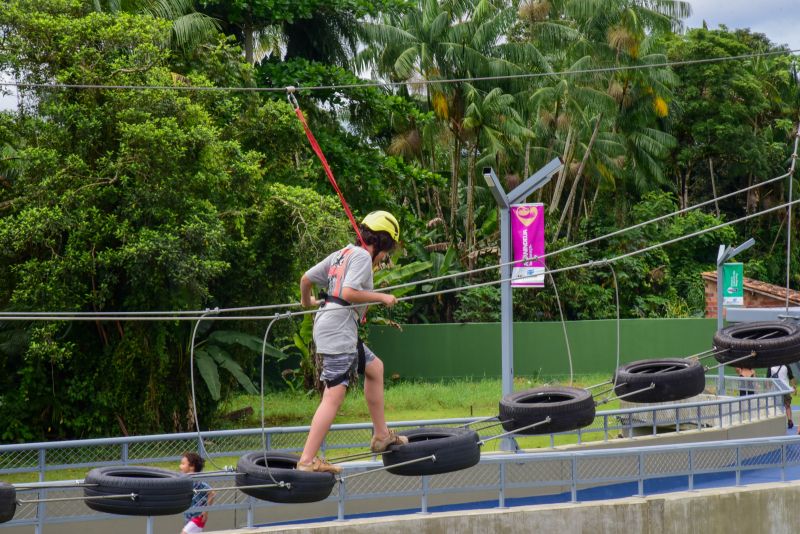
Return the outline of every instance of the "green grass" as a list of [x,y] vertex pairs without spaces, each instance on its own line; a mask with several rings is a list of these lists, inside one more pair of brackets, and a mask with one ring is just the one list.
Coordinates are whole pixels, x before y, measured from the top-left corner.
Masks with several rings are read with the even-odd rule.
[[[388,421],[420,420],[492,416],[497,414],[502,388],[500,379],[454,379],[437,382],[407,382],[387,383],[385,390],[385,411]],[[316,395],[295,394],[287,391],[269,393],[265,397],[265,412],[264,417],[266,426],[307,426],[320,400]],[[335,423],[348,423],[369,422],[369,415],[363,395],[361,387],[349,391]],[[243,395],[233,400],[225,409],[233,411],[249,407],[253,408],[253,415],[234,424],[222,425],[228,428],[261,427],[261,401],[259,396]],[[518,391],[548,385],[566,385],[569,377],[550,377],[546,380],[526,377],[516,377],[513,390]],[[583,375],[574,379],[573,386],[586,387],[609,380],[607,375]],[[597,408],[607,410],[618,407],[618,402],[614,401]],[[595,391],[603,391],[602,386]]]
[[[424,420],[473,417],[477,418],[497,415],[502,386],[500,379],[454,379],[437,382],[388,382],[385,391],[385,410],[388,421]],[[282,391],[269,393],[265,398],[265,423],[267,427],[280,426],[308,426],[319,401],[318,396]],[[259,396],[244,395],[231,400],[223,409],[228,412],[250,407],[253,411],[252,415],[235,423],[230,421],[213,425],[214,429],[254,428],[261,426],[261,400]],[[364,423],[370,421],[362,390],[360,386],[349,392],[335,423]],[[514,384],[515,392],[537,387],[568,384],[568,377],[549,377],[545,379],[517,377]],[[83,479],[89,469],[66,469],[46,473],[46,481]],[[549,436],[518,437],[518,444],[523,448],[543,448],[551,445]],[[573,386],[586,387],[608,381],[607,375],[585,375],[575,378]],[[38,473],[3,475],[3,482],[16,483],[37,481]],[[213,470],[226,465],[236,465],[237,457],[216,458],[207,464],[207,470]],[[577,443],[577,437],[573,435],[557,436],[555,446]],[[178,462],[146,464],[177,471]],[[483,447],[484,452],[498,450],[499,440],[492,440]],[[364,450],[339,450],[331,452],[330,457],[343,456]],[[599,406],[597,410],[610,410],[619,407],[618,400]],[[583,440],[602,439],[602,432],[591,435],[584,435]],[[593,393],[604,391],[608,387],[598,387]],[[476,424],[477,428],[492,424],[488,422]]]

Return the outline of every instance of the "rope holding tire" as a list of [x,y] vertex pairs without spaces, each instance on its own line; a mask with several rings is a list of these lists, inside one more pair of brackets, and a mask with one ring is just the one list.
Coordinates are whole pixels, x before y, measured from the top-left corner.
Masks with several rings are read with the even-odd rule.
[[[85,478],[84,496],[88,507],[96,511],[121,515],[144,516],[153,516],[180,514],[190,508],[193,495],[193,480],[182,474],[159,468],[136,466],[112,466],[92,469]],[[109,498],[113,496],[120,498]]]
[[[625,396],[628,401],[640,403],[665,402],[684,399],[700,394],[705,388],[705,374],[702,365],[696,360],[677,358],[640,360],[620,366],[616,371],[613,379],[615,384],[614,393],[619,397]],[[655,387],[644,391],[651,383]]]
[[0,523],[4,523],[12,520],[15,514],[17,506],[17,501],[16,488],[12,485],[4,482],[0,482]]
[[[572,387],[539,387],[503,396],[499,404],[499,416],[505,430],[512,431],[526,427],[532,427],[518,432],[523,435],[539,435],[574,430],[590,425],[594,421],[596,410],[591,394],[583,389]],[[545,421],[549,416],[550,420],[545,424],[534,426],[537,422]]]
[[[726,351],[715,355],[716,360],[723,364],[736,362],[736,367],[751,368],[764,368],[779,365],[785,365],[800,361],[800,327],[797,323],[790,321],[761,321],[763,322],[741,323],[732,325],[715,332],[713,339],[715,349]],[[750,353],[756,353],[752,358],[746,358]]]

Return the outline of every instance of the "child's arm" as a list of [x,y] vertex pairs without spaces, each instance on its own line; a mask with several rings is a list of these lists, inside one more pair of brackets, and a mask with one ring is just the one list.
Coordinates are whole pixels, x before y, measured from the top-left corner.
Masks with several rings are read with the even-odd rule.
[[[210,490],[207,494],[206,506],[208,506],[212,504],[214,500],[215,494],[215,492],[211,491]],[[203,523],[207,522],[208,518],[208,513],[209,512],[206,511],[202,512]]]
[[354,304],[371,303],[376,302],[381,303],[388,307],[394,306],[397,302],[397,297],[391,294],[365,290],[359,290],[349,287],[344,287],[342,291],[342,298],[347,301]]
[[304,274],[301,278],[300,284],[301,296],[301,305],[306,308],[315,307],[319,304],[312,294],[313,292],[313,282]]

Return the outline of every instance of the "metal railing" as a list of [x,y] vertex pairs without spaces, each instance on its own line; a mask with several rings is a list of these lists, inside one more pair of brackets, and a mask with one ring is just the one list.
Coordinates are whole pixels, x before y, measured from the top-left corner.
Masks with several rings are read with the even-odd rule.
[[[637,482],[641,493],[647,479],[670,476],[688,476],[691,487],[694,475],[710,472],[736,472],[737,483],[743,470],[800,465],[800,442],[795,438],[771,438],[764,440],[746,440],[682,446],[679,451],[673,446],[591,451],[570,451],[483,455],[479,464],[466,470],[429,477],[398,477],[382,471],[339,483],[328,500],[336,501],[339,518],[344,518],[347,502],[375,498],[419,496],[421,510],[428,510],[428,497],[443,493],[497,492],[499,504],[504,507],[507,492],[521,490],[552,493],[569,492],[573,501],[582,487],[622,482]],[[705,394],[685,402],[652,405],[599,412],[593,424],[578,430],[542,438],[520,438],[520,444],[537,439],[541,445],[553,447],[559,442],[608,441],[623,436],[655,435],[665,429],[674,431],[717,429],[783,415],[783,395],[789,391],[780,380],[729,378],[726,384],[726,391],[749,390],[754,394],[740,397],[718,397]],[[198,433],[178,434],[0,446],[0,481],[4,474],[35,473],[42,482],[49,472],[66,469],[86,469],[101,466],[176,462],[186,450],[198,450]],[[299,451],[304,443],[308,427],[202,432],[204,448],[210,458],[232,458],[251,451],[263,450],[264,440],[270,450]],[[111,516],[94,512],[78,501],[21,504],[13,520],[0,526],[35,525],[40,532],[43,524],[107,519]],[[325,442],[326,450],[368,448],[371,424],[334,425]],[[253,525],[255,509],[282,505],[256,500],[237,491],[221,491],[208,510],[245,510],[248,527]],[[80,496],[82,488],[53,487],[52,482],[19,486],[20,500],[51,499]],[[425,426],[461,426],[476,420],[472,418],[398,422],[390,425],[396,429]],[[375,461],[345,463],[346,474],[383,465]],[[213,487],[229,487],[232,481],[229,475],[206,479]],[[497,426],[480,433],[483,438],[504,432]],[[713,394],[716,377],[708,377],[708,391]]]

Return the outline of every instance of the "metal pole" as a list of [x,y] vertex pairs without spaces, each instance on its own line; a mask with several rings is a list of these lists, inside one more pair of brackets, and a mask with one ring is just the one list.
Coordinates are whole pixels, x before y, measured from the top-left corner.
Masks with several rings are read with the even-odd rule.
[[428,503],[429,481],[429,476],[424,474],[421,478],[422,485],[421,508],[420,514],[428,514]]
[[[513,363],[513,308],[512,291],[510,279],[512,270],[511,262],[510,225],[510,210],[500,208],[501,259],[501,277],[508,281],[501,283],[501,361],[502,383],[502,395],[505,396],[513,393],[513,380],[514,374]],[[507,451],[515,451],[519,448],[514,438],[506,437],[500,441],[500,450]]]
[[[717,301],[717,331],[720,331],[723,327],[723,291],[722,287],[723,269],[723,264],[725,260],[726,245],[720,245],[717,260],[717,289],[716,293]],[[725,395],[724,365],[718,369],[718,378],[717,395]]]
[[[483,168],[483,176],[497,204],[500,214],[500,258],[501,262],[500,275],[505,281],[500,284],[501,302],[501,372],[503,396],[513,393],[513,306],[511,282],[512,267],[509,263],[512,259],[510,228],[510,205],[516,203],[523,202],[527,196],[548,183],[554,174],[560,171],[563,165],[559,158],[554,158],[510,192],[506,194],[498,178],[490,167]],[[501,440],[500,449],[506,451],[518,451],[519,447],[513,438],[507,437]]]
[[[723,326],[723,314],[724,310],[723,299],[724,299],[722,281],[724,263],[744,251],[752,247],[755,243],[755,239],[751,238],[734,248],[726,245],[720,245],[717,258],[717,331],[721,330]],[[725,395],[725,380],[724,367],[720,367],[718,374],[718,387],[717,394]]]
[[339,482],[338,500],[337,507],[337,521],[344,521],[345,517],[345,509],[346,491],[345,480],[340,479]]
[[[37,493],[37,497],[42,500],[37,505],[37,522],[35,528],[35,534],[43,534],[43,528],[47,512],[46,511],[46,504],[43,499],[47,499],[47,488],[42,492]],[[46,449],[40,449],[38,454],[39,482],[44,482],[45,478],[46,462]]]
[[505,501],[506,470],[506,463],[499,463],[499,485],[498,508],[506,508]]
[[248,504],[246,519],[246,526],[249,528],[253,528],[254,524],[254,503],[255,499],[251,496],[247,496]]

